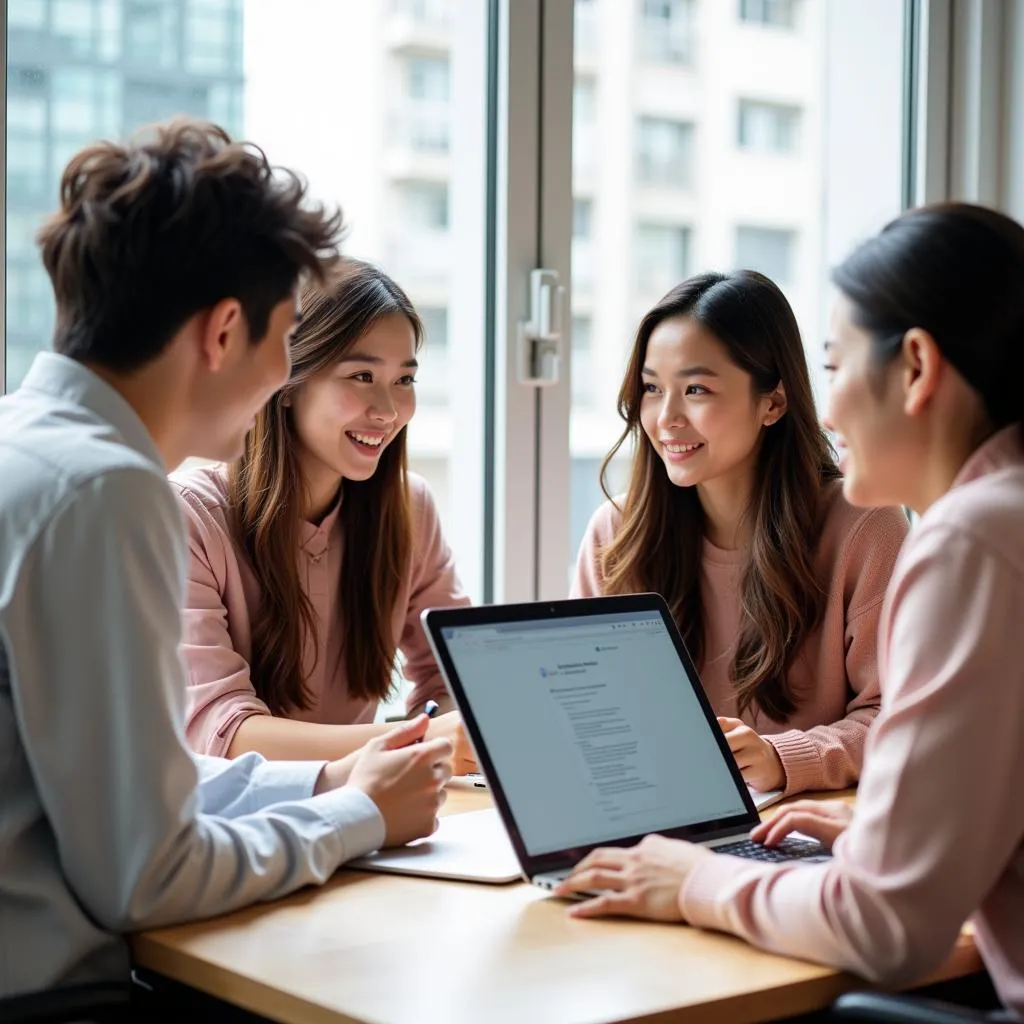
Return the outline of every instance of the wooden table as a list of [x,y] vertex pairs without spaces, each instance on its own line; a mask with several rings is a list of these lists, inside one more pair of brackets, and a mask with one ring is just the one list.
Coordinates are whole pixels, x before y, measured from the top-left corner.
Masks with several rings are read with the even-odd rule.
[[[526,884],[495,886],[341,870],[326,886],[210,921],[139,934],[132,945],[139,965],[285,1024],[609,1024],[620,1021],[741,1023],[791,1016],[825,1007],[840,993],[864,983],[843,972],[757,951],[736,939],[687,927],[624,921],[576,921],[567,916],[565,904]],[[982,969],[972,940],[965,931],[948,963],[927,982],[962,976]],[[486,792],[451,789],[446,812],[456,813],[491,805]]]

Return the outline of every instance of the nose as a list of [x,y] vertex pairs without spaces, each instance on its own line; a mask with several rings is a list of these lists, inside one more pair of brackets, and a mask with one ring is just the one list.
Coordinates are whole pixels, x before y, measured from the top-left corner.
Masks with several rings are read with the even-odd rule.
[[682,405],[671,392],[666,391],[659,410],[657,422],[659,427],[665,429],[672,429],[684,427],[688,424]]
[[383,424],[389,424],[395,421],[397,417],[397,408],[388,384],[375,390],[368,413],[371,418]]

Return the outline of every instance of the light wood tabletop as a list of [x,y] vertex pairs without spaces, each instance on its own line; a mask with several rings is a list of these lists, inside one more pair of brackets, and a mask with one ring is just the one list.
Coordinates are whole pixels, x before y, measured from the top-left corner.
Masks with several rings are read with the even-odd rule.
[[[285,1024],[601,1024],[624,1021],[741,1023],[792,1016],[827,1006],[839,993],[864,984],[843,972],[756,951],[737,939],[681,926],[622,921],[579,921],[566,915],[566,904],[523,882],[500,886],[341,870],[323,887],[206,922],[146,932],[135,937],[132,948],[139,965]],[[948,962],[929,981],[966,975],[982,968],[972,940],[966,930]],[[451,788],[446,814],[491,806],[487,792]]]

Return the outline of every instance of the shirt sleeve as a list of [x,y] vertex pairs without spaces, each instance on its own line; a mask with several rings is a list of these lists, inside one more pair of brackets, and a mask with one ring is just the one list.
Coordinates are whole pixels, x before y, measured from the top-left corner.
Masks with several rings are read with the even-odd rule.
[[237,729],[247,716],[271,714],[269,707],[257,695],[251,679],[249,663],[235,648],[229,628],[228,612],[223,599],[223,578],[230,542],[220,527],[188,490],[178,487],[178,494],[188,532],[188,562],[183,620],[184,633],[182,647],[187,669],[186,712],[186,739],[197,753],[226,757]]
[[[231,799],[209,788],[216,773],[209,764],[200,769],[185,746],[182,726],[185,676],[178,649],[181,633],[179,611],[185,567],[180,514],[170,488],[158,473],[137,468],[109,472],[80,487],[54,517],[26,557],[7,611],[19,641],[11,677],[26,751],[67,882],[89,914],[111,931],[128,931],[223,913],[327,879],[342,862],[379,846],[385,832],[379,813],[363,793],[342,789],[304,800],[285,799],[248,814],[256,799],[239,782]],[[205,804],[234,812],[233,818],[206,813]],[[292,798],[291,783],[276,792]]]
[[204,813],[230,818],[258,811],[275,803],[306,799],[313,796],[316,784],[325,763],[321,761],[268,761],[256,752],[249,752],[235,759],[227,759],[202,755],[193,755],[198,774],[201,808]]
[[845,679],[849,699],[844,718],[804,730],[793,729],[763,737],[777,749],[786,776],[785,795],[812,790],[842,789],[855,784],[861,775],[866,737],[881,707],[878,661],[878,628],[884,597],[899,553],[908,531],[908,521],[901,509],[879,507],[865,517],[847,547],[843,571],[832,584],[844,587],[845,627],[843,635]]
[[618,511],[611,502],[607,502],[595,512],[587,526],[578,554],[574,576],[570,588],[570,598],[581,598],[602,596],[604,592],[604,582],[601,570],[601,550],[613,540],[619,515]]
[[444,537],[435,503],[425,483],[417,478],[410,481],[414,530],[414,546],[411,588],[399,645],[405,660],[404,675],[413,684],[407,700],[407,708],[416,708],[429,699],[440,700],[448,696],[447,687],[431,650],[420,620],[421,613],[428,608],[465,606],[471,603],[458,578],[453,554]]
[[941,527],[915,538],[913,557],[902,564],[882,621],[883,669],[887,684],[884,708],[872,730],[852,824],[836,844],[833,860],[823,865],[752,866],[727,856],[708,857],[690,876],[680,892],[680,910],[691,923],[734,933],[770,951],[848,968],[876,982],[907,984],[939,965],[951,949],[962,925],[997,885],[1024,833],[1024,803],[1019,796],[1024,760],[1019,724],[1024,720],[1024,676],[1019,661],[1005,656],[1018,646],[1024,583],[1018,570],[981,543]]

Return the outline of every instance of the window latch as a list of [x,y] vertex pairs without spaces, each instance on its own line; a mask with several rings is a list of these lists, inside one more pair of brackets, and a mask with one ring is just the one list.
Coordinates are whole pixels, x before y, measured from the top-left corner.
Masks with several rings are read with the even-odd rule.
[[562,330],[564,288],[559,282],[558,272],[548,269],[535,269],[530,272],[530,320],[519,324],[519,382],[525,386],[542,387],[558,384]]

